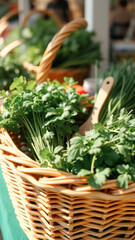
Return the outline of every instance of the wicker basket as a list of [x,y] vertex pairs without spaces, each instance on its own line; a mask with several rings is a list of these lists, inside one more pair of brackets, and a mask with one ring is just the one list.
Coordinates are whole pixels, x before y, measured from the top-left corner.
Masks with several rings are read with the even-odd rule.
[[[118,188],[116,180],[109,180],[102,186],[101,190],[97,190],[91,187],[87,184],[87,177],[81,177],[57,170],[51,169],[40,168],[40,165],[19,150],[20,146],[19,135],[17,139],[13,134],[9,135],[5,129],[1,129],[0,138],[1,142],[0,147],[0,158],[2,170],[13,205],[20,225],[30,240],[50,240],[54,239],[59,240],[94,240],[98,239],[107,240],[123,240],[121,239],[131,240],[135,240],[135,183],[130,182],[128,190],[123,190]],[[55,46],[50,44],[43,58],[46,59],[46,64],[44,69],[41,63],[42,71],[37,74],[37,81],[42,82],[47,74],[44,72],[43,76],[41,72],[49,69],[53,58],[49,49]],[[78,24],[77,19],[72,23]]]
[[[55,79],[62,83],[65,76],[68,77],[72,77],[79,83],[77,84],[82,84],[84,79],[89,75],[89,71],[90,71],[89,67],[71,68],[60,69],[58,68],[51,68],[52,62],[56,55],[58,50],[61,46],[64,40],[73,32],[77,29],[83,26],[86,27],[87,25],[86,21],[82,18],[76,19],[70,22],[63,27],[61,28],[60,22],[59,21],[56,16],[53,15],[51,11],[45,10],[46,11],[31,10],[25,17],[25,18],[21,24],[23,26],[25,25],[32,14],[36,12],[41,12],[41,14],[45,14],[45,13],[53,17],[58,26],[60,30],[53,38],[52,40],[45,51],[40,63],[40,66],[35,66],[27,62],[24,62],[23,65],[28,71],[33,72],[35,73],[37,77],[36,78],[38,82],[42,82],[46,80],[47,76],[51,81]],[[16,41],[12,42],[2,49],[0,53],[0,56],[4,57],[11,52],[17,47],[24,43],[24,40],[14,40]],[[49,55],[50,61],[49,63],[47,59]],[[51,58],[50,56],[49,54],[51,54]]]
[[89,67],[71,68],[60,69],[58,68],[51,68],[52,64],[52,62],[56,56],[57,52],[61,46],[64,40],[73,32],[82,26],[85,27],[87,26],[87,22],[82,18],[78,18],[70,22],[63,26],[59,32],[55,35],[50,43],[49,43],[41,60],[39,67],[38,67],[26,62],[24,62],[24,66],[28,71],[32,71],[36,73],[36,78],[38,83],[45,81],[47,77],[52,81],[52,80],[56,79],[60,82],[62,83],[63,81],[64,76],[68,77],[72,77],[79,83],[77,84],[82,84],[85,77],[86,78],[87,77],[89,72]]

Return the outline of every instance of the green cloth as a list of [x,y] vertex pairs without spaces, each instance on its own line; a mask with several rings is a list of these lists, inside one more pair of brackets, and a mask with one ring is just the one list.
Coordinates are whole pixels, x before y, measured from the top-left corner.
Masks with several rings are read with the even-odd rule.
[[26,235],[21,228],[15,214],[15,212],[10,199],[6,185],[4,180],[3,177],[1,167],[0,169],[0,228],[2,233],[3,239],[4,240],[28,240],[27,236]]

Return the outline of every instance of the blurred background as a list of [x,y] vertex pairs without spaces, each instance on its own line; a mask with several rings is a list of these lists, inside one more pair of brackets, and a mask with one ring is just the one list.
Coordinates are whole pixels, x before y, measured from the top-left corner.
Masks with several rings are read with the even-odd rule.
[[[112,32],[114,31],[112,24],[116,10],[119,8],[120,0],[104,0],[100,1],[96,0],[67,0],[68,5],[71,13],[72,19],[80,17],[84,17],[88,22],[88,29],[96,31],[96,40],[99,40],[101,43],[101,48],[103,56],[103,60],[101,66],[104,67],[111,61],[115,62],[119,61],[123,58],[128,58],[132,57],[135,58],[134,54],[135,50],[135,0],[128,0],[126,7],[125,7],[128,11],[130,15],[130,19],[126,19],[120,20],[120,24],[126,24],[126,30],[123,37],[121,38],[114,37]],[[17,17],[17,15],[10,19],[11,24],[9,29],[4,33],[5,35],[10,28],[14,28],[23,18],[28,11],[32,8],[42,9],[40,10],[46,9],[50,1],[51,0],[0,0],[0,17],[4,16],[8,12],[17,9],[24,10]],[[122,26],[118,26],[119,28]]]

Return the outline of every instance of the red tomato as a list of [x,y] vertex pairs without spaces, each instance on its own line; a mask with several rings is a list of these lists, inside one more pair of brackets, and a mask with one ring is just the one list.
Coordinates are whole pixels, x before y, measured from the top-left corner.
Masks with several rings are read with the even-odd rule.
[[[87,93],[83,86],[82,85],[74,84],[73,87],[77,90],[75,91],[79,94],[86,94]],[[68,85],[67,83],[66,89],[68,89]]]
[[77,90],[75,91],[79,94],[86,94],[87,93],[83,86],[76,84],[73,85],[73,87]]

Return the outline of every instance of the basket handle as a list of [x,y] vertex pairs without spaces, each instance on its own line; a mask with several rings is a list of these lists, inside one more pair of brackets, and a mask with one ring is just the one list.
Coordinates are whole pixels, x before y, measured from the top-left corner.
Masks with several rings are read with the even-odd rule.
[[6,15],[5,13],[5,17],[4,15],[0,20],[0,27],[1,25],[0,30],[0,34],[4,33],[3,32],[8,26],[9,25],[8,20],[12,17],[20,13],[21,11],[17,9],[15,10],[9,11]]
[[24,41],[25,40],[16,40],[10,43],[0,51],[0,56],[4,58],[7,54],[8,56],[8,53],[12,52],[14,49],[15,48],[18,46],[22,45]]
[[42,83],[42,82],[46,81],[47,77],[53,61],[56,56],[57,52],[61,46],[64,40],[73,32],[77,29],[82,27],[82,26],[86,28],[87,24],[87,22],[82,18],[77,18],[79,19],[75,19],[64,25],[58,33],[53,37],[51,41],[48,45],[44,53],[39,66],[37,69],[38,70],[36,75],[36,79],[37,83]]
[[50,10],[43,10],[37,9],[33,9],[29,11],[25,16],[21,24],[22,27],[24,27],[27,23],[31,16],[36,13],[40,13],[42,15],[40,16],[45,16],[46,15],[54,19],[54,20],[58,26],[59,30],[60,29],[62,25],[61,24],[60,19],[59,21],[58,17],[54,14],[55,13]]

